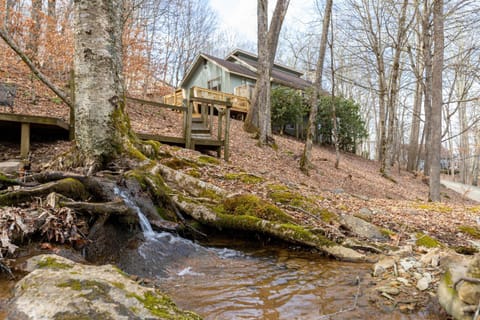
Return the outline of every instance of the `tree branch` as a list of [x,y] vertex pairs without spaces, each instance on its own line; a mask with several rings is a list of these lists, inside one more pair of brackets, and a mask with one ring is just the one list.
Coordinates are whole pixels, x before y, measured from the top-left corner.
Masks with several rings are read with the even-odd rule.
[[23,51],[14,41],[7,33],[4,29],[0,28],[0,36],[7,44],[11,49],[15,51],[18,55],[30,69],[40,80],[43,83],[51,90],[65,103],[73,110],[73,103],[62,90],[61,90],[46,77],[34,64]]

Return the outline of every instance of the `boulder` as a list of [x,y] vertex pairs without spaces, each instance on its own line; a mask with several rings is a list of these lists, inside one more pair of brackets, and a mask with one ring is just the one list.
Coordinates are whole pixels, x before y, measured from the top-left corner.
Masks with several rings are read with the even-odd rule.
[[378,240],[385,241],[386,237],[382,234],[379,228],[372,224],[362,219],[349,215],[345,214],[341,216],[342,220],[342,226],[346,228],[359,237],[366,238],[372,240]]
[[[472,259],[459,256],[452,256],[450,257],[444,257],[445,265],[445,272],[439,282],[437,293],[439,303],[446,311],[449,314],[455,319],[460,320],[471,320],[474,312],[477,306],[478,300],[473,304],[469,304],[462,300],[459,293],[456,289],[460,289],[466,282],[460,282],[455,289],[454,286],[460,278],[469,277],[468,271],[469,266],[472,262]],[[475,295],[474,291],[469,290],[468,295]],[[466,292],[462,294],[464,299],[468,292]]]
[[26,269],[32,271],[15,285],[13,296],[8,306],[8,319],[12,320],[43,319],[166,319],[201,319],[197,314],[181,310],[166,296],[157,290],[141,286],[132,280],[120,270],[111,265],[93,266],[80,264],[56,255],[39,255],[28,260]]

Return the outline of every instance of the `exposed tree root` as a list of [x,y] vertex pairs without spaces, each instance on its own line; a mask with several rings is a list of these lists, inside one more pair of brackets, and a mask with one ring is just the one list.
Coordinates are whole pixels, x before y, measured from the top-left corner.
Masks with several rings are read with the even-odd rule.
[[82,183],[75,179],[69,178],[64,179],[40,185],[39,186],[23,188],[16,190],[4,192],[0,195],[0,205],[7,206],[29,201],[36,197],[42,197],[54,192],[60,193],[68,197],[78,199],[86,199],[88,195]]

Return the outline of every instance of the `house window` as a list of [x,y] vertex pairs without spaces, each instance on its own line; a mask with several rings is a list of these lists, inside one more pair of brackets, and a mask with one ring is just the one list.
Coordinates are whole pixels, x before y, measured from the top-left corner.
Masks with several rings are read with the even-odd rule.
[[209,81],[208,82],[208,89],[217,91],[221,91],[221,78],[219,77],[216,78]]

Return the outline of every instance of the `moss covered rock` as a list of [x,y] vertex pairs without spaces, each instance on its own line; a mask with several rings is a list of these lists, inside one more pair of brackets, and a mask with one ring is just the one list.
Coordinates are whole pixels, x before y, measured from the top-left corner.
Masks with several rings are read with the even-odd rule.
[[115,319],[176,319],[180,320],[201,319],[198,315],[191,312],[181,310],[165,295],[157,290],[139,285],[116,268],[110,265],[98,266],[89,266],[76,263],[63,257],[52,255],[41,255],[29,259],[27,268],[32,272],[18,282],[14,289],[14,297],[9,304],[8,319]]

